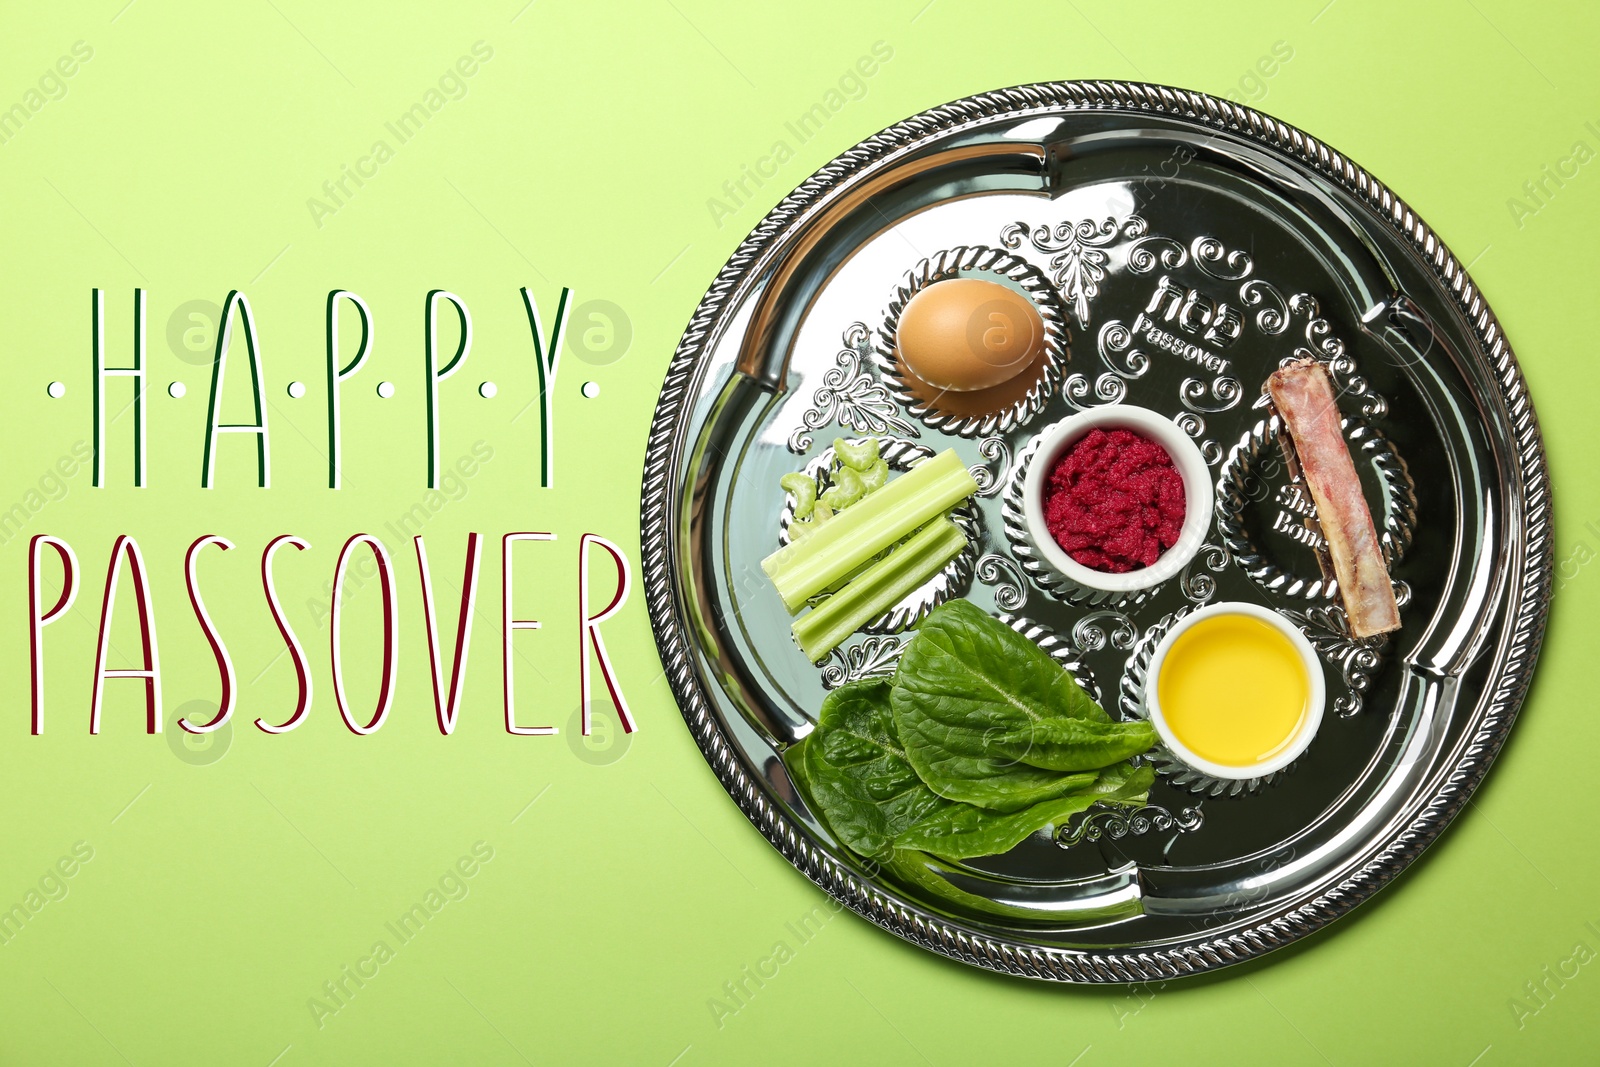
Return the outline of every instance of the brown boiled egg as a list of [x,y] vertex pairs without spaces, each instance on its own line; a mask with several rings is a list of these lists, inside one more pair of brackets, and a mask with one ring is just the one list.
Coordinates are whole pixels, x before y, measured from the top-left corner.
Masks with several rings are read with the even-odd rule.
[[895,337],[903,368],[935,390],[964,393],[994,389],[1033,367],[1044,347],[1044,324],[1032,301],[1005,285],[977,278],[955,278],[934,283],[915,294],[901,313]]

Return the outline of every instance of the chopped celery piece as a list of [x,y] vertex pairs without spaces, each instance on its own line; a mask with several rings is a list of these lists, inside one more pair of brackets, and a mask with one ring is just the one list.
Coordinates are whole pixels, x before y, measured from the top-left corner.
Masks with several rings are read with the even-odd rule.
[[922,528],[791,625],[793,633],[804,654],[816,663],[868,621],[888,610],[942,568],[967,545],[965,535],[947,518],[939,518]]
[[791,614],[798,612],[808,600],[849,576],[879,554],[977,491],[978,485],[952,449],[925,460],[867,496],[800,541],[794,541],[763,560],[762,565]]
[[864,481],[860,473],[848,467],[842,467],[832,473],[833,485],[821,495],[821,500],[836,512],[858,502],[866,493]]
[[883,488],[888,479],[888,466],[886,461],[880,458],[860,473],[866,493],[871,493]]
[[817,497],[817,487],[815,479],[801,472],[792,472],[782,476],[779,480],[780,486],[795,499],[793,514],[796,519],[805,519],[810,515]]
[[804,519],[797,519],[791,522],[789,529],[790,544],[797,541],[813,532],[831,519],[833,514],[827,503],[818,500],[813,507],[811,517]]
[[839,463],[858,472],[864,472],[879,459],[879,440],[874,437],[868,437],[860,444],[854,444],[842,438],[835,438],[833,442],[834,453]]

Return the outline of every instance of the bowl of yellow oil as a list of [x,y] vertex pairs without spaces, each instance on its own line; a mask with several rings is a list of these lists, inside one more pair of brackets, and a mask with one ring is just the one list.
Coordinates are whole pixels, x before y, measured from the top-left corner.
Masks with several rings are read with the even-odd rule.
[[1180,619],[1157,644],[1146,675],[1144,702],[1147,715],[1173,757],[1204,773],[1222,779],[1244,780],[1264,776],[1288,766],[1306,750],[1321,724],[1326,686],[1317,653],[1298,628],[1274,611],[1242,601],[1211,604]]

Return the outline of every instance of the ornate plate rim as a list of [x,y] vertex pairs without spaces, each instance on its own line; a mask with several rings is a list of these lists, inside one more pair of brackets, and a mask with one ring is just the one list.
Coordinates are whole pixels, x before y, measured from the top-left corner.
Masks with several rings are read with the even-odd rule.
[[[1527,692],[1543,637],[1551,593],[1553,554],[1548,473],[1538,422],[1519,365],[1494,314],[1454,254],[1405,202],[1365,170],[1315,137],[1263,113],[1204,93],[1145,83],[1118,81],[1065,81],[1028,84],[966,97],[922,112],[869,137],[822,167],[768,213],[728,259],[694,313],[669,365],[647,441],[641,500],[641,560],[648,610],[666,675],[691,733],[723,786],[754,825],[793,866],[841,903],[902,939],[962,962],[1003,973],[1064,982],[1139,982],[1191,975],[1255,958],[1318,930],[1353,909],[1391,881],[1432,843],[1465,805],[1502,746]],[[671,467],[690,381],[715,321],[773,240],[842,181],[918,141],[981,119],[1051,109],[1152,114],[1250,140],[1333,181],[1388,224],[1433,271],[1481,343],[1477,355],[1498,387],[1512,430],[1523,515],[1522,564],[1507,589],[1509,619],[1497,655],[1500,668],[1485,681],[1477,723],[1454,766],[1445,765],[1411,821],[1394,829],[1386,844],[1345,877],[1307,901],[1232,932],[1144,950],[1107,950],[1052,947],[965,928],[865,882],[821,849],[769,799],[722,735],[695,678],[685,627],[674,615]]]

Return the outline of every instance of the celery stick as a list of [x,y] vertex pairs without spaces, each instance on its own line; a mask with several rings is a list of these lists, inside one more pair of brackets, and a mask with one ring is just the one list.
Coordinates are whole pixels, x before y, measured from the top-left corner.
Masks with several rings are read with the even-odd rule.
[[881,490],[868,495],[804,538],[780,549],[762,562],[763,571],[770,577],[791,614],[798,612],[809,598],[841,581],[883,551],[977,491],[978,486],[953,450],[947,450],[889,481]]
[[967,545],[965,535],[947,518],[940,518],[928,524],[791,625],[802,652],[813,662],[820,660],[868,621],[888,610],[938,571]]

